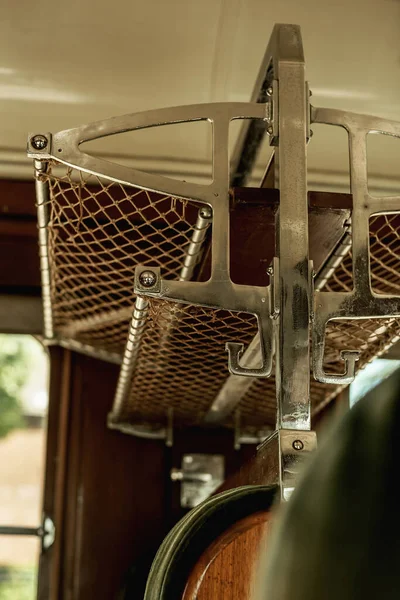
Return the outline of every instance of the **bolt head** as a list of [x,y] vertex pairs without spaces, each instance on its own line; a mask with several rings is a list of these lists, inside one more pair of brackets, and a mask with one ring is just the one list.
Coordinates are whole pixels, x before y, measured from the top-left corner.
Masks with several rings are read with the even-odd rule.
[[145,288],[152,288],[157,282],[157,274],[150,270],[145,270],[147,271],[142,271],[139,276],[139,281],[141,286]]
[[204,207],[200,208],[199,212],[199,216],[204,219],[210,219],[212,216],[212,212],[211,208],[207,206],[208,207]]
[[35,135],[31,140],[31,146],[37,150],[42,150],[46,148],[48,144],[48,140],[44,135],[38,134],[40,135]]
[[295,450],[300,451],[304,448],[304,445],[302,441],[300,440],[295,440],[292,445]]
[[266,90],[268,91],[266,92],[268,96],[272,96],[273,94],[273,89],[274,88],[270,87]]

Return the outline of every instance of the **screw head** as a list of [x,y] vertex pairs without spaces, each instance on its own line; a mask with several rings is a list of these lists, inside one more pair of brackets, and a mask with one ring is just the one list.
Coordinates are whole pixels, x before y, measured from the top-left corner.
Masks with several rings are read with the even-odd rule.
[[273,89],[274,88],[270,87],[266,90],[268,91],[266,92],[268,96],[272,96],[273,94]]
[[292,445],[295,450],[300,451],[304,448],[304,445],[302,441],[300,440],[295,440]]
[[157,274],[150,270],[145,270],[147,271],[142,271],[139,276],[139,281],[141,286],[145,288],[150,288],[154,286],[156,284],[157,280]]
[[199,216],[204,219],[210,219],[212,216],[212,212],[211,208],[207,206],[208,207],[204,207],[200,208],[199,212]]
[[267,131],[268,134],[271,135],[273,134],[273,128],[272,126],[268,126]]
[[43,135],[39,134],[34,136],[31,140],[31,145],[37,150],[42,150],[46,148],[48,144],[48,139]]

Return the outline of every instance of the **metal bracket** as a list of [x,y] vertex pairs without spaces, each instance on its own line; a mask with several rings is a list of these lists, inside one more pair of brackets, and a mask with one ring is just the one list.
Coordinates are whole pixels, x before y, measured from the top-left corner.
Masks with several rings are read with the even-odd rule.
[[215,491],[224,480],[224,457],[221,455],[203,454],[185,454],[182,459],[182,464],[181,469],[172,469],[170,475],[173,482],[181,482],[181,506],[187,508],[192,508],[198,505]]
[[[236,285],[229,279],[216,280],[212,278],[208,281],[203,283],[184,281],[167,281],[160,278],[160,268],[147,267],[143,265],[138,265],[135,270],[135,294],[171,300],[184,303],[188,302],[192,304],[206,306],[217,309],[221,308],[227,310],[247,312],[255,315],[258,321],[260,345],[260,352],[262,359],[262,367],[257,369],[240,366],[240,358],[244,349],[244,345],[232,342],[225,344],[229,359],[228,366],[231,374],[260,377],[268,377],[272,372],[273,335],[271,317],[271,302],[270,285],[265,288],[248,286]],[[223,227],[226,228],[228,223],[226,222]]]
[[[261,429],[249,435],[242,431],[241,414],[239,409],[236,409],[234,417],[234,449],[239,451],[243,444],[260,444],[266,440],[272,433],[270,429]],[[213,423],[210,419],[209,423]]]
[[312,431],[290,430],[277,430],[258,447],[258,455],[263,457],[263,461],[269,466],[266,470],[266,479],[263,480],[263,484],[268,485],[276,484],[280,486],[282,500],[287,501],[294,489],[297,478],[306,461],[312,452],[316,449],[317,443],[316,433]]
[[28,135],[27,149],[27,153],[30,158],[41,160],[46,160],[51,152],[52,140],[52,134],[48,132],[46,133],[36,133]]
[[369,193],[367,178],[367,133],[378,132],[400,138],[400,123],[365,115],[361,115],[333,109],[312,108],[312,122],[342,127],[347,131],[349,138],[351,182],[351,190],[353,201],[351,241],[353,265],[353,290],[348,292],[329,292],[317,291],[314,296],[313,359],[313,371],[315,379],[324,383],[349,384],[355,379],[355,364],[358,359],[358,352],[351,350],[344,351],[340,354],[345,362],[345,373],[337,375],[326,374],[323,367],[324,359],[325,333],[327,322],[334,320],[368,319],[395,317],[400,316],[400,297],[374,293],[371,286],[371,274],[369,250],[369,220],[372,215],[396,213],[400,211],[400,196],[384,197],[374,197]]

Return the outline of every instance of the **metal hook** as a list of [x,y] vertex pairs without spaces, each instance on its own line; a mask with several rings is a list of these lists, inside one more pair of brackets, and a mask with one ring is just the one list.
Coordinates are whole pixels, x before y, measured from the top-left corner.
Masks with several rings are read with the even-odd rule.
[[345,385],[350,384],[354,381],[355,375],[355,363],[359,360],[360,352],[351,350],[347,351],[341,351],[340,355],[345,364],[345,372],[342,374],[325,374],[323,367],[324,346],[319,346],[314,356],[313,367],[314,378],[318,381],[324,383],[340,385]]
[[[272,345],[271,341],[272,336],[269,336],[267,332],[263,332],[259,326],[259,336],[260,340],[262,364],[261,368],[244,367],[240,366],[239,362],[244,350],[244,343],[228,342],[226,343],[225,348],[228,353],[228,368],[231,374],[242,376],[255,377],[270,377],[272,370]],[[266,339],[269,352],[266,354]]]

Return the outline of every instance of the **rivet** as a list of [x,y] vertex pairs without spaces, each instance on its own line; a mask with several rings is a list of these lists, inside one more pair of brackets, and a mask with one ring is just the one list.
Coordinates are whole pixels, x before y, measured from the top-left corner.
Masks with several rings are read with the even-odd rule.
[[43,135],[39,134],[34,136],[31,140],[31,145],[37,150],[42,150],[46,148],[48,144],[48,139]]
[[157,281],[157,274],[150,270],[145,270],[140,273],[139,278],[140,285],[145,288],[149,288],[153,287],[156,283]]
[[273,89],[274,88],[270,87],[266,90],[268,91],[266,92],[268,96],[272,96],[273,94]]
[[295,440],[292,445],[295,450],[300,451],[304,448],[304,445],[302,441],[300,440]]

